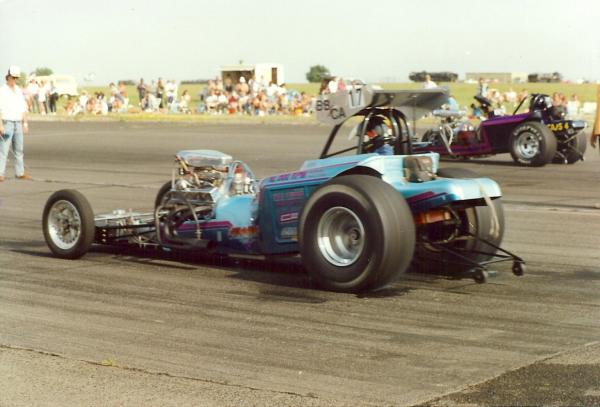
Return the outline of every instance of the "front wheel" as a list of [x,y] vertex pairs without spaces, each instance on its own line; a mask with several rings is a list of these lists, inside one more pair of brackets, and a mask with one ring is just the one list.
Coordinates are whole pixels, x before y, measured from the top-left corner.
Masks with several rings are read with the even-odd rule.
[[357,292],[382,287],[396,277],[405,272],[411,262],[415,244],[415,228],[411,212],[405,200],[393,187],[376,177],[365,175],[347,175],[332,180],[318,188],[310,197],[304,207],[300,218],[299,227],[300,249],[304,266],[307,271],[321,287],[335,291]]
[[541,123],[531,121],[520,124],[513,129],[510,136],[509,143],[510,153],[514,161],[522,165],[535,167],[544,165],[552,161],[555,155],[557,148],[557,142],[556,137],[548,127]]
[[95,234],[95,227],[93,211],[87,199],[79,192],[75,190],[60,190],[51,195],[45,205],[43,212],[43,231],[46,242],[51,251],[58,257],[68,259],[76,259],[86,254],[93,242]]
[[169,181],[164,184],[161,187],[157,193],[156,197],[155,198],[154,207],[156,208],[162,205],[165,195],[171,190],[172,186],[172,183],[173,182]]
[[569,164],[573,164],[583,159],[587,146],[587,138],[584,132],[580,132],[574,136],[567,142],[563,142],[559,144],[557,152],[553,160],[554,163]]

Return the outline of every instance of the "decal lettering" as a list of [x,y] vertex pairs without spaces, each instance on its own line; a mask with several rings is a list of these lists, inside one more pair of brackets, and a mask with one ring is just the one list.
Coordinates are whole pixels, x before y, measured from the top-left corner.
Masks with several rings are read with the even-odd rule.
[[292,179],[302,179],[306,178],[307,174],[307,172],[305,171],[301,171],[292,174]]
[[332,119],[336,120],[341,118],[345,118],[346,116],[344,109],[342,107],[336,108],[338,107],[334,107],[330,109],[330,111],[329,115],[330,115]]
[[548,125],[549,129],[554,132],[558,132],[563,131],[569,129],[569,122],[560,122],[558,123],[552,123]]
[[330,101],[326,99],[324,100],[319,99],[317,100],[316,101],[316,105],[315,107],[316,111],[325,111],[330,110]]
[[299,215],[298,212],[291,212],[293,213],[289,213],[281,214],[279,219],[280,223],[287,222],[295,220],[297,220]]

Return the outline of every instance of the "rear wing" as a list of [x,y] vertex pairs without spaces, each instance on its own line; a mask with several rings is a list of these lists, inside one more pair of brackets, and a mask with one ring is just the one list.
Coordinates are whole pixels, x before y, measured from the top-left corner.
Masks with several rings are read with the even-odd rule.
[[364,110],[371,108],[391,108],[400,111],[407,120],[415,120],[438,108],[447,102],[449,94],[448,88],[441,88],[410,90],[385,90],[375,89],[371,86],[359,86],[329,94],[322,94],[317,97],[315,107],[317,120],[323,123],[331,125],[339,125],[349,118],[361,114],[365,114]]

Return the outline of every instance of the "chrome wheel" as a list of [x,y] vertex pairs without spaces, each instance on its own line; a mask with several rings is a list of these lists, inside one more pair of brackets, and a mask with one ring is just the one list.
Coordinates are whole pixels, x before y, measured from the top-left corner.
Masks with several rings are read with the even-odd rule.
[[336,266],[348,266],[357,261],[363,250],[365,243],[365,232],[364,227],[361,221],[355,213],[349,209],[344,207],[334,207],[329,209],[324,213],[319,221],[317,229],[318,246],[321,253],[328,262]]
[[81,218],[78,210],[71,202],[64,200],[59,200],[52,205],[48,214],[47,229],[48,234],[53,243],[59,248],[63,250],[69,250],[75,246],[81,234],[82,228]]
[[515,149],[518,154],[523,158],[527,159],[531,159],[535,157],[539,153],[540,149],[540,143],[538,138],[536,134],[527,131],[522,133],[521,133],[515,141]]

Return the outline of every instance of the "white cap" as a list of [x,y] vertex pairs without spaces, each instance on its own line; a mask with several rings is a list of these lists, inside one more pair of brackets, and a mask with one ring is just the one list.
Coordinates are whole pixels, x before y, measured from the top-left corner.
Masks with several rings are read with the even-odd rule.
[[246,81],[244,77],[242,75],[240,78],[240,83],[245,83]]
[[16,78],[19,78],[21,74],[21,71],[19,67],[15,65],[9,67],[8,74],[9,75]]

